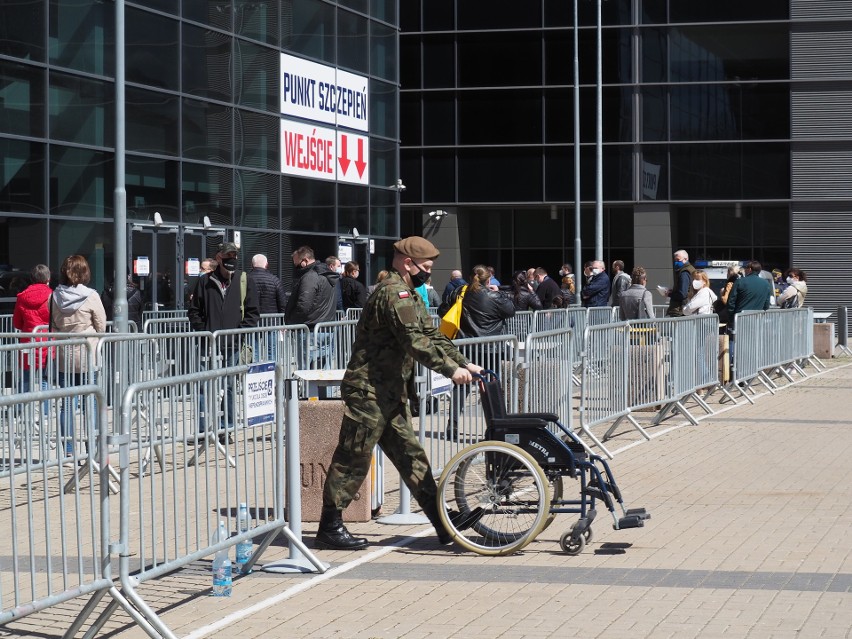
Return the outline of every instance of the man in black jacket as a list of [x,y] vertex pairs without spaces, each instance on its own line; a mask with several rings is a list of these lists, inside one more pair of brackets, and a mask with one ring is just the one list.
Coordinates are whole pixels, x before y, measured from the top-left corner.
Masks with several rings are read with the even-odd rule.
[[[285,324],[303,324],[312,330],[317,323],[334,321],[336,317],[336,300],[339,275],[330,269],[325,263],[317,262],[313,250],[307,246],[301,246],[292,253],[295,281],[285,311]],[[310,350],[309,358],[305,357],[304,350],[299,363],[301,368],[320,368],[329,366],[328,356],[332,346],[329,335],[318,335],[318,341]],[[311,364],[322,359],[322,366]]]
[[[214,332],[219,330],[254,327],[258,325],[259,313],[256,292],[251,282],[237,267],[238,247],[231,241],[220,245],[216,257],[216,269],[198,277],[187,313],[192,330]],[[234,366],[239,362],[240,340],[230,338],[219,340],[217,351],[221,354],[223,362],[211,362],[211,366]],[[225,428],[232,427],[234,422],[233,387],[229,382],[226,386]],[[201,384],[199,396],[200,406],[200,417],[199,432],[204,432],[206,427],[205,384]]]
[[549,277],[546,270],[542,267],[538,267],[535,271],[535,279],[538,283],[536,293],[540,299],[544,310],[554,308],[554,299],[558,297],[561,298],[561,286]]
[[252,259],[252,270],[247,273],[248,280],[252,283],[257,294],[259,311],[262,314],[280,314],[285,312],[286,304],[286,297],[285,292],[278,278],[268,270],[268,258],[262,254],[257,254]]

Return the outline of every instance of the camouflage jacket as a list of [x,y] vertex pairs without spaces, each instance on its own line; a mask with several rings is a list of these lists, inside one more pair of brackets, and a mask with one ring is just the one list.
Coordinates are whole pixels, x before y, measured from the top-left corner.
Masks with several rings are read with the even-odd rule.
[[380,283],[369,298],[358,323],[350,361],[343,379],[344,384],[367,391],[383,403],[395,403],[407,400],[406,386],[412,375],[415,361],[450,378],[457,368],[466,364],[466,359],[456,348],[433,324],[419,295],[407,285],[397,272],[391,271],[390,275]]

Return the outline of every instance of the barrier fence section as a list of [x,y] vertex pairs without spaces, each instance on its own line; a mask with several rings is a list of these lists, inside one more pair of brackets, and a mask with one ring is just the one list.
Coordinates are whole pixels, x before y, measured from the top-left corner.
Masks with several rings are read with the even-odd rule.
[[[30,614],[81,596],[91,595],[97,602],[113,584],[108,546],[109,532],[109,509],[103,507],[104,496],[108,494],[108,465],[88,464],[82,476],[75,464],[77,457],[59,459],[45,448],[37,448],[31,444],[39,439],[37,433],[17,432],[27,443],[22,449],[13,443],[13,429],[7,428],[3,434],[3,465],[0,471],[0,586],[0,626]],[[107,430],[94,427],[104,419],[105,401],[102,390],[92,383],[0,397],[0,410],[5,420],[15,413],[32,416],[49,406],[48,414],[55,417],[60,414],[62,407],[75,405],[92,416],[85,431],[78,429],[80,439],[85,440],[87,452],[105,459]]]
[[529,330],[531,333],[561,329],[568,326],[568,316],[565,309],[549,309],[547,310],[540,310],[534,312]]
[[612,323],[619,321],[618,307],[591,307],[587,309],[588,315],[588,325],[592,326]]
[[526,338],[523,361],[519,366],[519,394],[522,398],[522,413],[552,413],[558,416],[560,423],[568,429],[572,430],[572,391],[573,361],[571,341],[573,334],[570,328],[529,334]]
[[173,309],[171,310],[143,310],[142,315],[143,325],[147,320],[164,319],[172,319],[187,318],[187,309]]
[[145,319],[143,322],[142,332],[148,334],[161,334],[187,332],[191,330],[189,319],[185,316],[175,316],[167,318],[157,318]]
[[304,367],[312,370],[333,369],[346,369],[350,358],[355,336],[355,331],[358,321],[352,319],[333,322],[321,322],[315,325],[310,349],[309,366]]
[[506,325],[506,334],[516,336],[520,343],[524,341],[529,333],[531,328],[534,315],[534,311],[516,311],[513,317],[508,318]]

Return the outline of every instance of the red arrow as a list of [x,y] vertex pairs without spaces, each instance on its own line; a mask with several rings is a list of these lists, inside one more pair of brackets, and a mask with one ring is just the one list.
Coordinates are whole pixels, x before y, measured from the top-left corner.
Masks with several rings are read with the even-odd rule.
[[346,173],[350,164],[347,150],[348,136],[346,135],[340,135],[340,155],[338,159],[343,174],[347,174]]
[[366,161],[364,159],[364,141],[361,137],[358,140],[358,157],[355,165],[358,171],[359,178],[363,178],[363,175],[367,165]]

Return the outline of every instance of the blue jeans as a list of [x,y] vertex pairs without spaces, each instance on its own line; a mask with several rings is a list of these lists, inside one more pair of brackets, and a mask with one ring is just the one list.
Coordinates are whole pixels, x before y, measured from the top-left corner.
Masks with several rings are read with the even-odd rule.
[[[233,428],[235,421],[234,388],[234,379],[230,378],[224,382],[225,386],[225,393],[219,408],[224,409],[224,417],[217,428],[224,428],[228,429]],[[201,384],[199,394],[199,433],[204,433],[206,430],[206,388],[210,385],[214,385],[214,379]],[[239,364],[239,350],[224,355],[224,360],[222,367],[230,367]]]
[[[79,404],[79,397],[63,397],[60,409],[59,419],[60,427],[60,437],[66,456],[72,456],[74,452],[74,436],[75,428],[74,423],[76,410]],[[80,386],[89,383],[89,373],[68,373],[62,372],[58,375],[60,388]],[[84,424],[88,417],[86,397],[83,403],[83,415]],[[91,383],[96,383],[93,375]],[[70,415],[70,420],[66,414]]]
[[[48,390],[49,388],[46,378],[42,370],[33,371],[32,369],[23,369],[20,381],[20,393],[28,393],[34,387],[33,379],[34,377],[37,384],[40,376],[40,390]],[[46,400],[43,404],[42,414],[47,415],[49,411],[49,405]]]

